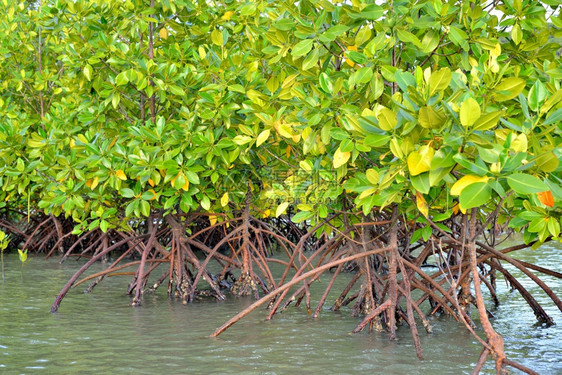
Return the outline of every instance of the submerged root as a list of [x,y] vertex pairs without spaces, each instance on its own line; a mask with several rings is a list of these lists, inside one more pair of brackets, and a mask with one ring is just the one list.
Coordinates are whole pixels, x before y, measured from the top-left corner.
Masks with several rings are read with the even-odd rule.
[[253,295],[257,298],[259,298],[258,288],[254,279],[247,273],[243,273],[233,285],[230,291],[231,294],[237,296],[246,296]]

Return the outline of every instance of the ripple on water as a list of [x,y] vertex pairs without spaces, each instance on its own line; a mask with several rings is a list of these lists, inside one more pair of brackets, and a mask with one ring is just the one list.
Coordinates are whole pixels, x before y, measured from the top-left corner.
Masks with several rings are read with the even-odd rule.
[[[67,279],[81,263],[69,263],[62,269],[56,262],[37,260],[27,265],[23,287],[16,283],[6,283],[0,291],[0,300],[9,302],[0,309],[2,362],[0,373],[32,364],[41,365],[37,372],[54,373],[65,367],[69,374],[89,373],[128,373],[159,374],[164,367],[171,373],[180,373],[179,369],[184,369],[190,373],[255,374],[319,373],[324,374],[363,374],[367,371],[395,375],[407,373],[423,374],[470,374],[481,348],[463,326],[446,317],[433,318],[434,335],[426,335],[419,326],[425,361],[417,360],[408,327],[398,329],[399,341],[389,342],[387,334],[371,333],[349,334],[361,319],[349,317],[349,309],[342,309],[340,314],[324,310],[319,320],[310,319],[305,310],[291,307],[271,321],[263,322],[266,311],[261,309],[245,318],[220,337],[212,340],[206,337],[218,326],[251,303],[251,299],[233,298],[221,303],[202,302],[185,306],[166,298],[165,292],[151,297],[139,310],[128,307],[129,297],[123,294],[129,280],[125,278],[106,279],[93,294],[85,295],[78,290],[71,290],[57,314],[48,314],[52,300]],[[545,374],[562,374],[562,315],[549,305],[548,297],[529,280],[521,279],[560,326],[536,329],[534,315],[517,293],[510,293],[505,287],[498,292],[503,304],[496,310],[497,318],[493,320],[494,327],[505,337],[509,357]],[[562,251],[546,249],[548,256],[562,262]],[[560,281],[544,278],[549,286],[560,289]],[[16,272],[6,277],[20,281],[19,267]],[[484,372],[492,373],[494,363],[488,362]],[[323,282],[317,291],[311,290],[314,298],[322,293]],[[16,254],[11,267],[18,266]],[[21,353],[34,353],[32,359]],[[6,353],[17,347],[17,353]]]

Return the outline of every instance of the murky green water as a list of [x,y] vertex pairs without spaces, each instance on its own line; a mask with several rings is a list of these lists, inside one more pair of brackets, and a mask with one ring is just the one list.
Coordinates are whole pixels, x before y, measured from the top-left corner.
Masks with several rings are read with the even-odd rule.
[[[302,309],[290,308],[270,322],[264,322],[265,310],[260,310],[247,317],[215,340],[207,337],[213,330],[253,300],[244,298],[232,298],[220,303],[210,301],[185,305],[166,298],[165,290],[146,296],[142,308],[129,308],[129,297],[124,294],[129,277],[108,278],[90,294],[81,294],[83,288],[72,289],[57,314],[50,314],[49,308],[59,290],[80,263],[70,260],[61,267],[55,259],[46,261],[40,257],[32,257],[22,270],[15,254],[6,255],[6,283],[0,286],[0,374],[226,374],[363,374],[367,372],[386,374],[469,374],[481,349],[466,329],[447,317],[433,319],[434,331],[432,335],[421,334],[424,362],[417,360],[407,326],[399,329],[399,341],[389,342],[386,334],[374,333],[349,334],[360,319],[350,317],[348,309],[335,313],[325,310],[318,320],[311,319]],[[518,294],[507,290],[504,282],[499,293],[502,303],[493,324],[505,338],[507,356],[543,374],[562,374],[562,315],[530,280],[521,279],[559,325],[551,327],[537,327],[533,313]],[[519,253],[518,257],[530,261],[547,256],[550,268],[560,270],[562,246],[548,245],[535,252],[529,250]],[[543,279],[561,296],[561,281],[544,275]],[[484,373],[493,373],[493,364],[489,362]],[[321,291],[312,295],[318,300]]]

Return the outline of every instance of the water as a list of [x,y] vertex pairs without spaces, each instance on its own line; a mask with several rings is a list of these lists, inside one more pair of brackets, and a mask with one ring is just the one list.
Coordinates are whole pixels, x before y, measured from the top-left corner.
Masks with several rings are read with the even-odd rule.
[[[350,317],[348,308],[336,314],[325,309],[318,320],[311,319],[303,308],[290,308],[269,322],[264,322],[265,310],[259,309],[214,340],[208,337],[216,328],[253,301],[249,298],[231,298],[219,303],[210,300],[185,306],[166,297],[164,289],[146,297],[141,308],[129,308],[130,299],[124,293],[130,277],[107,278],[90,294],[82,294],[85,284],[71,290],[57,314],[50,314],[49,309],[56,295],[70,276],[81,264],[70,260],[62,266],[56,261],[32,256],[22,271],[16,254],[5,255],[6,283],[0,286],[0,374],[86,374],[91,373],[134,374],[291,374],[295,373],[352,374],[371,372],[387,374],[470,374],[482,348],[465,328],[447,316],[432,319],[433,335],[427,335],[419,326],[425,361],[418,362],[408,328],[400,327],[397,341],[389,341],[384,333],[370,333],[349,334],[361,319]],[[495,312],[494,327],[504,336],[507,356],[543,374],[562,374],[562,314],[548,301],[548,297],[527,278],[522,281],[559,325],[549,327],[539,327],[531,310],[516,292],[510,292],[502,281],[498,283],[501,305]],[[548,267],[559,270],[561,245],[546,245],[537,251],[523,250],[516,257],[532,262],[538,259],[549,259]],[[542,279],[560,295],[561,281],[543,274]],[[313,292],[313,300],[319,298],[327,279]],[[483,373],[494,373],[492,361],[488,361]],[[97,263],[91,273],[103,268]]]

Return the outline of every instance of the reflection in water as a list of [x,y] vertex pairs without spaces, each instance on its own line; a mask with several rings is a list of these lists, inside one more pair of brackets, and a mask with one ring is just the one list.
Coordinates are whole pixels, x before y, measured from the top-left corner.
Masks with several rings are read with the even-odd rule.
[[[71,290],[57,314],[50,314],[49,309],[57,293],[78,266],[69,260],[63,267],[54,260],[45,261],[42,257],[33,258],[24,266],[22,279],[17,255],[6,256],[6,283],[0,286],[0,374],[53,373],[76,374],[89,373],[192,374],[215,373],[280,374],[297,373],[356,374],[368,371],[385,374],[453,374],[470,373],[481,348],[465,328],[448,317],[433,318],[433,335],[420,334],[425,361],[418,362],[408,328],[398,330],[398,341],[390,342],[384,333],[349,335],[360,319],[350,317],[346,309],[336,314],[326,309],[317,320],[310,318],[304,309],[290,308],[270,322],[263,321],[266,312],[260,310],[245,318],[217,339],[208,338],[215,328],[253,301],[248,298],[230,298],[223,302],[205,301],[185,306],[167,298],[164,288],[155,295],[146,295],[141,308],[129,308],[129,299],[124,293],[128,278],[110,278],[101,283],[92,294],[81,294],[81,290]],[[543,292],[527,278],[520,281],[532,292],[559,325],[550,327],[537,327],[534,315],[517,292],[510,292],[502,281],[498,282],[501,305],[495,312],[494,327],[505,338],[507,356],[543,374],[562,374],[562,315]],[[559,245],[546,245],[537,251],[525,250],[516,256],[532,263],[539,258],[549,260],[551,268],[556,269],[562,259]],[[543,280],[560,295],[560,281],[544,275]],[[483,373],[493,373],[493,363],[489,360]],[[318,299],[326,280],[312,296]],[[103,268],[100,263],[89,271],[93,273]],[[344,286],[349,275],[343,275],[339,281]]]

